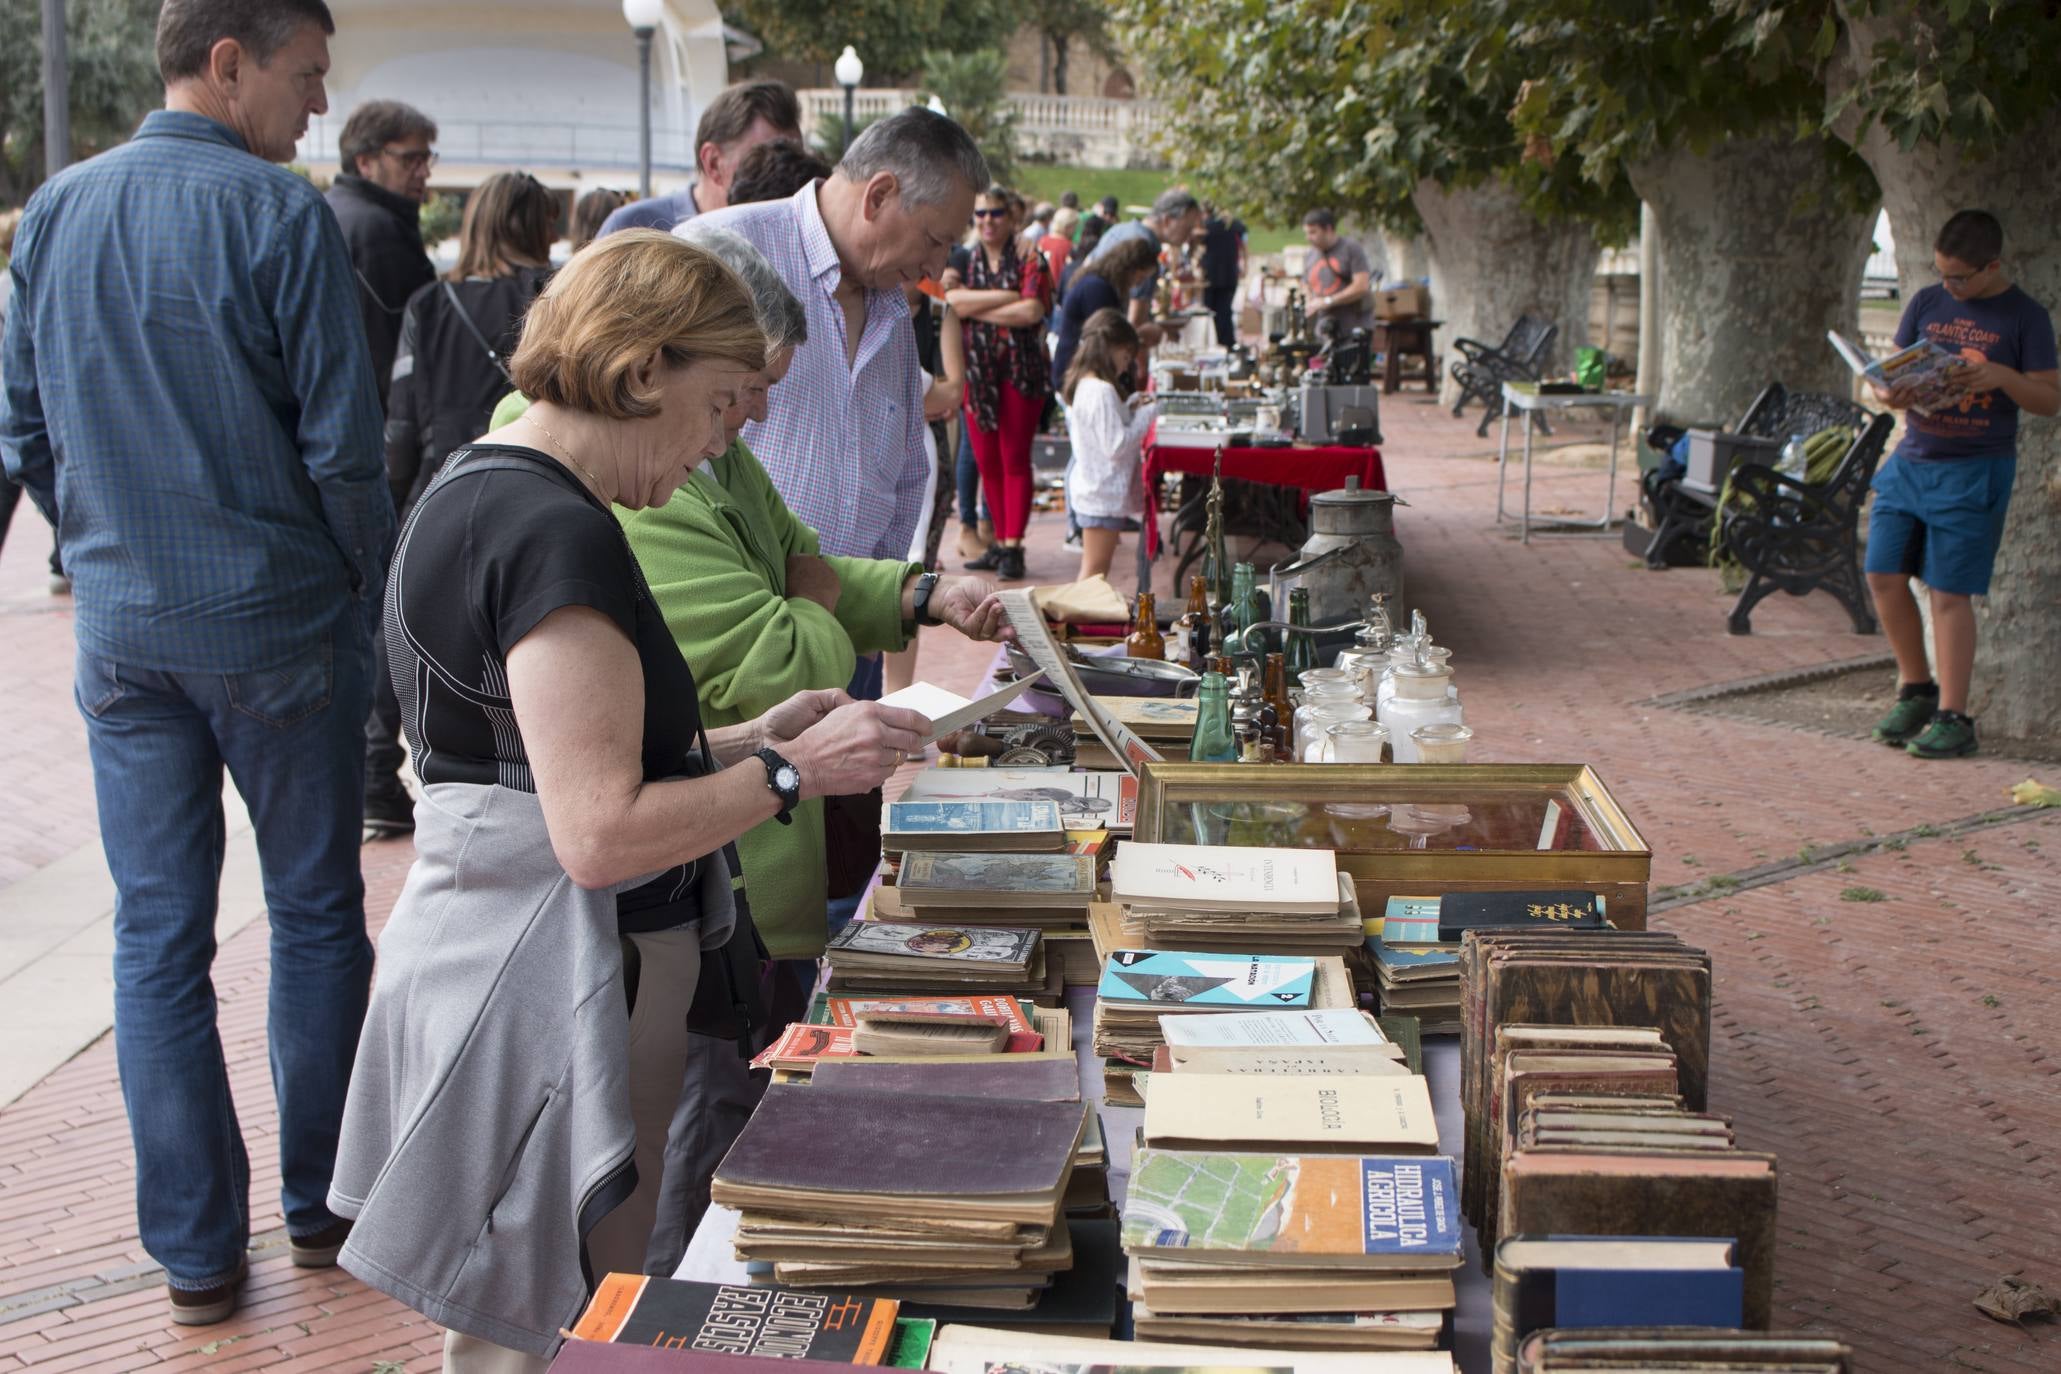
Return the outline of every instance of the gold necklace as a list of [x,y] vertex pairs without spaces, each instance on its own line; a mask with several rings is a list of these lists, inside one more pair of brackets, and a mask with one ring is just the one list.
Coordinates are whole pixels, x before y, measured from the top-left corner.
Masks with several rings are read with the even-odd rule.
[[606,503],[613,499],[605,495],[605,485],[598,476],[573,456],[570,446],[552,432],[533,415],[528,415],[528,419],[532,426],[547,438],[561,451],[566,460],[588,479],[598,496]]

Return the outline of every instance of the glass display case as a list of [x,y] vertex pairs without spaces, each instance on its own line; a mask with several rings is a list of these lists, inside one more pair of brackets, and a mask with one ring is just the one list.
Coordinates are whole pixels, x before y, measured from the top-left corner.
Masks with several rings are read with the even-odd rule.
[[1604,895],[1610,921],[1624,929],[1644,929],[1652,854],[1646,842],[1596,774],[1586,766],[1502,764],[1249,766],[1165,763],[1142,766],[1135,836],[1142,841],[1335,849],[1341,870],[1353,874],[1365,914],[1379,914],[1389,896],[1434,896],[1450,891],[1582,888]]

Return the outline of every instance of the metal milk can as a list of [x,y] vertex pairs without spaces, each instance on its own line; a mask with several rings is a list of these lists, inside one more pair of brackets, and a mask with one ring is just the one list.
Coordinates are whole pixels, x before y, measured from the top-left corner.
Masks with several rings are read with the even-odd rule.
[[1393,507],[1408,504],[1392,493],[1362,490],[1357,477],[1349,477],[1344,488],[1317,494],[1310,499],[1310,535],[1293,561],[1270,568],[1270,583],[1274,606],[1286,606],[1289,592],[1298,586],[1310,589],[1312,623],[1322,626],[1361,618],[1373,593],[1385,594],[1389,615],[1399,620],[1405,615],[1402,550],[1394,531]]

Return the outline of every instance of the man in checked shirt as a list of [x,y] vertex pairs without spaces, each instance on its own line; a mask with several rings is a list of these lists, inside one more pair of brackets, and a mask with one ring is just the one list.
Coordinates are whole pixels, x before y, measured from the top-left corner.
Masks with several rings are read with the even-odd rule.
[[[872,125],[855,140],[829,178],[808,185],[787,200],[735,206],[701,218],[751,240],[781,276],[808,312],[808,341],[795,351],[790,371],[771,396],[767,419],[747,426],[742,435],[795,515],[818,532],[824,556],[903,558],[922,519],[928,466],[924,444],[923,385],[903,287],[942,272],[947,253],[966,228],[977,189],[987,185],[987,165],[970,136],[951,119],[913,107]],[[876,659],[861,665],[851,691],[860,698],[878,696],[879,666]]]

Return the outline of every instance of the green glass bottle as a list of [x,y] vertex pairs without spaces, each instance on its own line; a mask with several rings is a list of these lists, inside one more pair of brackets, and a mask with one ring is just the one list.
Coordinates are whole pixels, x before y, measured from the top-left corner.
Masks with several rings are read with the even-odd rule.
[[[1314,637],[1309,634],[1290,631],[1285,637],[1285,650],[1287,674],[1290,681],[1299,682],[1301,673],[1318,665]],[[1288,621],[1291,625],[1306,628],[1311,625],[1310,594],[1308,588],[1294,588],[1289,593]]]
[[1222,674],[1211,670],[1203,675],[1199,686],[1197,723],[1189,754],[1191,762],[1230,763],[1238,760],[1238,746],[1232,729],[1226,680]]
[[1247,644],[1249,628],[1262,618],[1257,601],[1255,567],[1249,562],[1239,562],[1233,568],[1232,593],[1225,625],[1225,652],[1235,657],[1247,654],[1263,653],[1264,649],[1259,644]]

